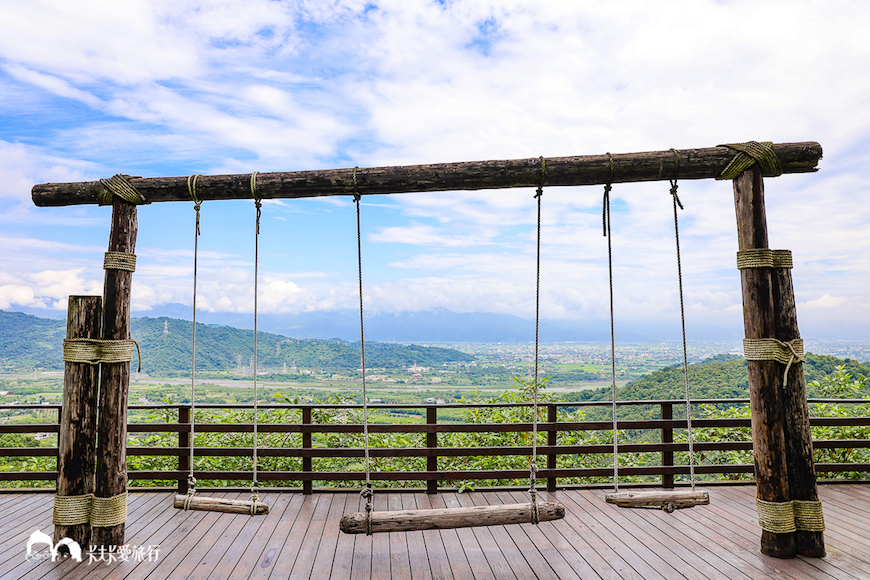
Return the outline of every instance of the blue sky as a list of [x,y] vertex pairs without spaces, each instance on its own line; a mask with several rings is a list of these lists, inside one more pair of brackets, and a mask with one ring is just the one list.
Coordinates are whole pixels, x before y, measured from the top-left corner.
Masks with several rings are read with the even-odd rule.
[[[62,314],[69,294],[101,294],[109,209],[95,207],[35,208],[29,190],[37,182],[90,180],[120,172],[145,176],[234,173],[593,154],[703,147],[750,140],[819,141],[825,150],[818,174],[783,176],[766,182],[771,247],[792,249],[799,318],[805,337],[865,338],[870,316],[870,202],[866,197],[870,151],[870,6],[865,2],[700,0],[388,2],[227,0],[210,2],[129,0],[120,3],[40,1],[0,3],[0,309]],[[457,312],[498,312],[530,318],[534,312],[534,202],[531,189],[367,197],[362,206],[366,305],[370,313],[416,312],[440,307]],[[260,309],[271,314],[345,310],[357,305],[354,208],[348,198],[266,202],[261,237]],[[622,324],[654,325],[679,318],[671,207],[667,183],[618,185],[613,190],[616,306]],[[548,188],[544,194],[542,317],[592,323],[607,319],[607,245],[601,234],[601,188]],[[689,323],[738,328],[742,322],[733,201],[729,182],[683,182],[681,232]],[[173,203],[141,207],[133,304],[135,317],[157,313],[163,303],[191,304],[193,204]],[[253,203],[208,201],[203,207],[198,306],[214,312],[250,312],[253,304]]]

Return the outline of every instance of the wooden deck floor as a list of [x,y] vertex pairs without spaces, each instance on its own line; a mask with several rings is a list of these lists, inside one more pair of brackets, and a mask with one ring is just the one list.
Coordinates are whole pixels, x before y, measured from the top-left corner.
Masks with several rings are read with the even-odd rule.
[[[130,493],[127,545],[146,549],[123,561],[90,561],[87,553],[81,563],[69,559],[52,563],[48,558],[26,559],[26,542],[36,528],[52,535],[52,495],[0,493],[0,579],[98,579],[233,578],[326,578],[517,579],[537,578],[674,579],[765,578],[788,579],[870,579],[870,485],[831,485],[822,487],[828,556],[823,559],[776,560],[759,555],[759,531],[754,510],[754,487],[710,487],[711,505],[669,513],[650,509],[625,510],[604,503],[603,490],[563,490],[551,495],[567,507],[564,521],[483,528],[384,534],[372,537],[343,535],[337,530],[341,514],[361,509],[357,493],[325,493],[306,496],[295,493],[264,493],[271,513],[260,517],[174,510],[170,493]],[[376,509],[423,508],[527,501],[522,492],[478,492],[461,494],[377,494]],[[214,494],[245,499],[245,494]]]

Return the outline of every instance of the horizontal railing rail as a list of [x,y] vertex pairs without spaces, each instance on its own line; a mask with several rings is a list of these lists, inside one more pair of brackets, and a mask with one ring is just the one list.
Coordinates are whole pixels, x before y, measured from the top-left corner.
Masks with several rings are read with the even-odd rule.
[[[469,423],[456,419],[456,411],[486,410],[529,407],[529,403],[459,404],[369,404],[370,411],[405,411],[402,417],[419,421],[415,423],[370,423],[369,434],[423,435],[418,446],[370,447],[369,456],[374,460],[396,458],[425,460],[425,465],[405,465],[403,469],[372,469],[372,480],[417,482],[433,493],[439,489],[439,482],[506,481],[528,478],[528,468],[506,467],[495,469],[452,469],[446,462],[462,458],[531,456],[532,448],[527,439],[534,428],[532,422],[503,422]],[[288,484],[296,481],[307,494],[313,492],[315,482],[351,482],[365,480],[363,469],[315,469],[314,460],[361,460],[365,454],[361,447],[333,446],[322,439],[337,435],[356,435],[363,432],[363,425],[356,423],[317,423],[314,412],[359,411],[363,405],[332,405],[274,404],[257,406],[261,417],[273,411],[295,411],[299,422],[257,422],[258,435],[287,434],[287,446],[258,446],[257,453],[260,458],[280,458],[295,462],[296,469],[260,469],[258,481]],[[201,422],[199,412],[253,411],[252,404],[197,404],[197,423],[192,423],[190,404],[130,405],[130,412],[164,413],[173,422],[133,422],[128,425],[129,435],[175,434],[174,445],[144,447],[134,439],[127,447],[127,457],[175,457],[175,469],[131,469],[128,473],[130,480],[176,481],[180,491],[186,490],[191,448],[190,434],[235,434],[250,439],[254,423]],[[546,467],[539,467],[538,477],[546,481],[548,489],[555,490],[561,478],[612,478],[612,462],[613,443],[560,443],[560,439],[575,433],[606,432],[601,436],[610,439],[612,420],[559,420],[560,409],[563,413],[582,408],[611,407],[611,401],[585,401],[577,402],[548,402],[540,405],[547,418],[538,422],[537,428],[546,442],[537,446],[537,453],[546,459]],[[688,453],[688,442],[674,441],[674,431],[687,428],[687,420],[673,417],[674,409],[685,408],[685,401],[672,400],[618,401],[620,407],[646,406],[659,408],[659,419],[618,419],[617,428],[634,434],[646,432],[648,441],[618,443],[619,454],[656,454],[659,464],[619,466],[620,477],[660,477],[663,488],[675,487],[674,475],[688,475],[689,465],[675,464],[675,453]],[[499,434],[514,433],[525,438],[525,444],[461,446],[445,444],[439,438],[462,434]],[[253,458],[253,446],[248,445],[220,446],[197,445],[194,449],[195,458]],[[198,481],[252,481],[252,470],[197,468],[193,471]],[[696,474],[730,476],[753,473],[752,463],[708,463],[696,461]],[[52,423],[0,423],[0,434],[59,434],[59,421]],[[752,450],[751,440],[729,441],[694,441],[695,454]],[[810,417],[811,427],[870,427],[870,416]],[[711,428],[750,428],[749,418],[692,418],[693,431]],[[0,456],[11,458],[57,457],[57,447],[0,447]],[[870,439],[848,439],[813,440],[814,449],[842,450],[870,449]],[[0,481],[47,481],[57,479],[55,470],[27,471],[2,470]],[[817,473],[870,472],[870,462],[827,462],[816,464]],[[12,410],[38,410],[60,415],[60,405],[1,405],[0,412]],[[599,458],[599,466],[559,466],[560,461],[578,455]],[[734,405],[748,405],[748,399],[694,399],[691,404]],[[809,403],[868,404],[868,399],[811,399]]]

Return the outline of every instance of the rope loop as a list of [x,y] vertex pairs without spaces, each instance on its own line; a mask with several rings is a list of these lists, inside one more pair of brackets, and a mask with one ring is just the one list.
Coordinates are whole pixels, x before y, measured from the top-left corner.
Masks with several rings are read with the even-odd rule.
[[191,174],[187,180],[188,190],[191,197],[194,202],[194,209],[196,212],[196,235],[200,236],[200,210],[202,201],[197,198],[196,191],[196,183],[198,178],[202,176],[202,174]]
[[537,198],[541,197],[543,193],[543,186],[544,182],[547,172],[546,161],[544,157],[540,155],[539,159],[540,163],[540,175],[539,184],[534,197]]
[[750,141],[745,143],[727,144],[718,145],[738,152],[729,163],[717,179],[734,179],[757,163],[758,163],[764,177],[776,177],[783,173],[781,164],[772,147],[773,142],[762,142]]
[[135,178],[140,178],[140,176],[133,176],[122,174],[117,174],[109,178],[100,179],[99,182],[104,187],[97,197],[99,205],[111,205],[115,196],[135,205],[150,204],[143,195],[134,187],[130,184],[129,180]]
[[675,202],[679,207],[682,211],[684,208],[677,194],[678,184],[678,177],[680,165],[680,158],[678,153],[674,148],[670,149],[674,154],[674,177],[670,179],[670,192]]
[[94,496],[90,521],[93,527],[113,527],[125,523],[127,519],[127,514],[128,494],[126,490],[122,493],[108,498]]
[[785,342],[775,338],[763,338],[759,339],[743,339],[745,360],[760,361],[774,361],[786,365],[783,376],[783,388],[787,387],[787,379],[790,368],[793,363],[801,363],[805,361],[803,340],[799,338]]
[[260,230],[260,220],[262,211],[261,210],[262,206],[261,199],[258,194],[257,187],[257,179],[258,171],[251,172],[250,184],[252,196],[255,202],[256,214],[256,233],[259,234]]
[[614,168],[613,158],[610,152],[606,152],[609,159],[609,177],[604,187],[602,215],[603,231],[603,236],[608,237],[608,223],[610,207],[610,194],[612,187]]
[[109,251],[104,254],[104,261],[103,268],[106,270],[117,270],[133,272],[135,271],[136,263],[136,255],[132,253]]
[[110,364],[131,362],[133,358],[133,347],[135,346],[138,356],[139,366],[137,372],[141,372],[141,351],[137,341],[132,339],[120,340],[108,340],[81,338],[63,339],[63,362],[83,363],[93,365],[104,363]]
[[765,248],[750,248],[752,249],[741,250],[737,252],[737,269],[765,268],[780,268],[789,269],[793,268],[792,253],[788,250],[773,250]]
[[358,170],[358,165],[353,168],[352,180],[353,190],[353,197],[355,202],[360,202],[361,196],[358,191],[358,182],[357,178]]

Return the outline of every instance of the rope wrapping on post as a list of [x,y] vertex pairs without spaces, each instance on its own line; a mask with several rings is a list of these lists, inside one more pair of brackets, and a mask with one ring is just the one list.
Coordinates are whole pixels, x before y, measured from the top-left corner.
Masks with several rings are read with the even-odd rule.
[[793,500],[794,508],[795,526],[798,531],[805,531],[820,532],[825,530],[824,518],[823,516],[822,505],[820,501],[815,501]]
[[746,170],[758,163],[764,177],[775,177],[782,174],[783,170],[779,159],[773,150],[773,142],[762,142],[750,141],[745,143],[727,144],[718,145],[738,152],[716,180],[735,179]]
[[127,504],[128,494],[126,491],[110,498],[93,497],[91,516],[90,521],[92,526],[97,527],[113,527],[125,523],[127,519]]
[[136,263],[136,255],[130,253],[109,251],[105,253],[103,268],[107,270],[112,269],[133,272],[135,271]]
[[58,526],[72,526],[82,524],[89,523],[91,515],[93,499],[93,493],[75,496],[54,496],[53,525]]
[[131,339],[121,340],[109,340],[77,338],[75,339],[63,339],[63,358],[64,362],[84,363],[94,365],[102,363],[118,363],[131,362],[133,358],[133,347],[135,346],[138,355],[139,369],[141,373],[141,351],[137,342]]
[[772,268],[782,268],[789,269],[793,268],[792,253],[788,250],[773,250],[765,248],[756,248],[752,249],[742,250],[737,252],[737,269],[741,269],[761,268],[765,267]]
[[103,191],[99,194],[98,199],[99,205],[111,205],[115,195],[126,201],[135,205],[150,204],[145,197],[128,182],[133,176],[122,174],[117,174],[109,178],[104,178],[99,180],[100,184],[104,187]]
[[760,339],[744,339],[744,356],[747,361],[774,361],[786,365],[783,376],[783,388],[787,387],[787,377],[792,363],[805,361],[803,340],[798,338],[788,342],[784,342],[774,338],[762,338]]
[[759,524],[763,530],[777,534],[791,533],[796,531],[794,507],[794,502],[790,501],[786,502],[769,502],[756,498],[756,505]]

